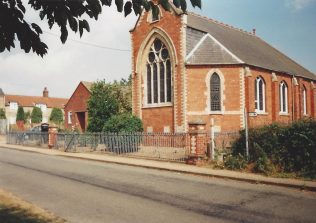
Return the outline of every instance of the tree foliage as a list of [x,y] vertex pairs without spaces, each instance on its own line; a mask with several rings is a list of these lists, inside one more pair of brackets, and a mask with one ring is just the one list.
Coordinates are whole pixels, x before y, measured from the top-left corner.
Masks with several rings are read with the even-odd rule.
[[[50,29],[56,24],[60,29],[61,34],[60,37],[62,43],[66,42],[68,35],[68,30],[79,33],[81,38],[84,31],[90,31],[89,22],[82,17],[88,16],[92,19],[97,20],[102,11],[102,6],[111,6],[113,0],[73,0],[69,1],[59,0],[52,1],[29,0],[28,3],[32,9],[38,12],[41,20],[46,20]],[[43,32],[39,25],[26,21],[25,16],[26,9],[22,0],[2,0],[0,3],[0,52],[6,50],[10,51],[11,48],[15,48],[15,37],[20,43],[20,48],[24,50],[27,54],[31,50],[41,56],[46,55],[48,47],[41,39],[40,36]],[[147,11],[152,10],[152,12],[158,14],[159,12],[157,4],[150,0],[128,0],[124,2],[124,0],[114,0],[118,12],[124,12],[125,16],[129,15],[133,10],[136,15],[140,15],[143,9]],[[173,4],[178,8],[180,8],[185,12],[187,8],[187,4],[186,0],[173,0]],[[169,11],[171,8],[169,0],[157,0],[158,3],[165,9]],[[197,7],[201,8],[201,0],[190,0],[193,7]]]
[[2,107],[0,110],[0,119],[6,119],[6,115],[4,110]]
[[119,109],[119,113],[131,113],[132,111],[132,86],[131,75],[130,75],[128,80],[124,79],[124,78],[119,81],[114,81],[113,84],[111,84],[113,88],[113,93],[115,97],[118,101]]
[[24,108],[21,106],[19,106],[17,111],[16,120],[17,121],[25,121],[25,115]]
[[53,108],[51,113],[50,118],[49,120],[54,123],[57,124],[61,124],[63,121],[63,113],[61,109],[59,108]]
[[34,123],[41,123],[42,121],[42,113],[41,109],[37,107],[33,107],[33,109],[31,115],[31,122]]
[[29,123],[31,116],[31,115],[30,111],[29,111],[25,112],[24,118],[25,122],[25,123]]
[[104,81],[98,81],[94,83],[91,89],[91,93],[90,97],[88,101],[88,111],[89,117],[87,130],[91,132],[101,132],[103,127],[105,123],[113,114],[117,114],[119,110],[119,104],[113,92],[113,86],[107,83],[103,80]]
[[123,132],[142,132],[143,130],[143,125],[141,120],[137,117],[127,113],[121,113],[123,114],[114,115],[106,122],[103,128],[103,131],[106,132],[116,132],[114,133]]

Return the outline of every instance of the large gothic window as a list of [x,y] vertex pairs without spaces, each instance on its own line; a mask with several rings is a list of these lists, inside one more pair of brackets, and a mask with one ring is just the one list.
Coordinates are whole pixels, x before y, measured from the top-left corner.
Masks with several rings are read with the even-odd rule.
[[262,77],[257,77],[255,81],[255,108],[256,112],[265,112],[265,83]]
[[172,101],[172,87],[171,68],[171,64],[169,52],[166,46],[159,39],[155,39],[155,40],[151,47],[148,55],[146,67],[147,71],[147,104],[160,104],[167,103]]
[[221,81],[219,76],[217,73],[213,73],[210,80],[210,105],[211,111],[221,111]]

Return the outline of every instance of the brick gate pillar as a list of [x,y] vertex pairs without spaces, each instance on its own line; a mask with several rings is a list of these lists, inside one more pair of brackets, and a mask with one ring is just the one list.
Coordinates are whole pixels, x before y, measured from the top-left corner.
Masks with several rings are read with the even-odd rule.
[[58,128],[54,126],[50,126],[48,130],[48,146],[50,149],[53,148],[56,144],[57,138]]
[[197,121],[189,122],[189,129],[190,149],[190,153],[189,157],[187,161],[188,164],[198,165],[202,163],[207,158],[206,154],[207,150],[207,140],[206,123],[200,120]]

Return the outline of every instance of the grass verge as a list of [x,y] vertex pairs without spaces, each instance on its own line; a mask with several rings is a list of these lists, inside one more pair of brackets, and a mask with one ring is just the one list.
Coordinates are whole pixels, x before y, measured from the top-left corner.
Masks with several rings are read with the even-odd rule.
[[21,199],[6,191],[0,189],[0,222],[3,223],[65,223],[66,221],[41,208],[40,208]]

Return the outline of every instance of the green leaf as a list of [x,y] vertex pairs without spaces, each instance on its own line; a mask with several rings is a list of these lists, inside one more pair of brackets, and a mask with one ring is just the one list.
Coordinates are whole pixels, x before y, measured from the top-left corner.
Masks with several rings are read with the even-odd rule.
[[125,17],[131,13],[132,11],[132,3],[129,1],[125,3],[124,7],[124,11]]
[[83,29],[84,28],[89,32],[90,32],[90,28],[88,22],[85,20],[82,21],[83,25]]
[[111,6],[112,0],[101,0],[102,5]]
[[63,44],[66,42],[68,36],[68,32],[66,27],[62,26],[64,27],[61,27],[61,37],[60,38]]
[[150,2],[152,13],[154,18],[158,18],[159,14],[159,7],[158,6],[151,2]]
[[41,29],[37,24],[33,23],[31,25],[33,29],[34,29],[37,34],[42,34],[42,30]]
[[180,4],[181,8],[185,13],[187,9],[187,5],[186,0],[180,0]]
[[123,4],[124,4],[123,0],[115,0],[115,3],[117,7],[117,11],[120,12],[124,11],[123,10]]
[[151,9],[151,5],[147,0],[143,0],[143,5],[145,9],[147,12]]
[[197,7],[196,6],[200,8],[201,10],[201,0],[190,0],[193,7]]
[[132,0],[133,9],[135,14],[135,15],[139,15],[140,14],[142,10],[142,6],[143,2],[142,0]]
[[173,0],[173,4],[178,8],[180,7],[180,0]]
[[171,7],[169,3],[169,0],[160,0],[160,3],[162,6],[166,11],[170,11],[170,7]]

